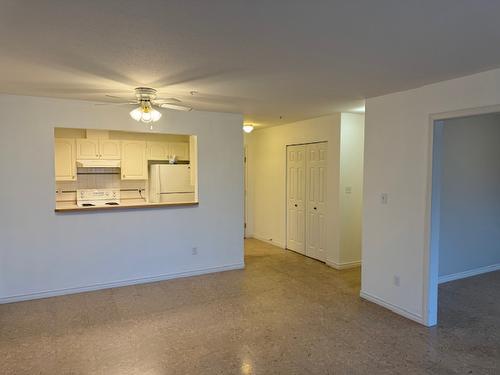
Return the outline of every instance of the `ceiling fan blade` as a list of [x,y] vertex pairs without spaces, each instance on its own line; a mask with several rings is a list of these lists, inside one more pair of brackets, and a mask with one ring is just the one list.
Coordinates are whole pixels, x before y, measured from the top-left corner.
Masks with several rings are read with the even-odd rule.
[[119,103],[96,103],[93,105],[100,106],[117,105],[138,105],[138,103],[134,102],[123,102]]
[[161,108],[165,108],[170,109],[184,111],[191,111],[192,109],[191,107],[184,105],[177,104],[171,103],[164,103],[159,105]]
[[173,103],[173,102],[177,103],[181,103],[181,100],[176,98],[158,98],[153,100],[154,102],[165,103]]
[[133,99],[131,98],[121,97],[107,94],[104,96],[115,99],[125,100],[129,101]]

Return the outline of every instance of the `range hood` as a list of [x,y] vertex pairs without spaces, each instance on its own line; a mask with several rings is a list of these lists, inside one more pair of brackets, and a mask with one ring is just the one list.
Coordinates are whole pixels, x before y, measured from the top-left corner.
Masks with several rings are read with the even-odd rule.
[[81,160],[77,160],[77,167],[96,168],[120,168],[121,164],[120,165],[120,160],[102,159],[83,159]]

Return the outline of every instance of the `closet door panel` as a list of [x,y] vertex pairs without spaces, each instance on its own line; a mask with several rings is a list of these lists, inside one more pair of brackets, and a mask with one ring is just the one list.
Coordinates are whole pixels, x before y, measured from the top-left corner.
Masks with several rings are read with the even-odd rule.
[[306,162],[307,176],[307,198],[306,209],[307,213],[306,228],[307,237],[306,246],[306,255],[322,261],[326,261],[326,198],[327,158],[327,142],[312,144],[307,145],[307,158]]
[[287,242],[286,247],[291,250],[304,254],[305,252],[305,162],[306,157],[305,152],[305,146],[300,145],[296,146],[288,146],[287,149]]

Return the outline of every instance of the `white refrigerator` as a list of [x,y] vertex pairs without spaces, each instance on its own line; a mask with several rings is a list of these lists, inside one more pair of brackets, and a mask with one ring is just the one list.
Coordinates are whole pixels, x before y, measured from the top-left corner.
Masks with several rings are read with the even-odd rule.
[[192,182],[190,164],[151,164],[149,174],[149,201],[152,203],[170,203],[193,202],[195,201],[195,189],[191,182]]

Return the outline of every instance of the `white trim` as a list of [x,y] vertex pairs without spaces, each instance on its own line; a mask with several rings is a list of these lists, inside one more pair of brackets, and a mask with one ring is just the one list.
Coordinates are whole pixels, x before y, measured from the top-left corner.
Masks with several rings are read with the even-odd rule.
[[265,242],[272,245],[279,247],[284,249],[285,248],[281,242],[273,241],[272,239],[268,239],[265,237],[254,233],[251,237],[260,241]]
[[448,282],[461,279],[470,277],[482,274],[496,271],[500,270],[500,263],[496,264],[477,268],[469,270],[439,277],[439,284]]
[[385,308],[390,310],[395,313],[414,321],[423,325],[427,325],[422,316],[409,311],[405,309],[398,306],[392,304],[381,299],[380,298],[365,292],[361,290],[360,297],[366,300],[379,305]]
[[336,262],[332,260],[327,259],[325,262],[327,265],[335,269],[340,270],[355,268],[361,266],[361,260],[357,261],[343,262]]
[[33,293],[4,297],[0,298],[0,304],[4,304],[9,303],[51,297],[84,292],[94,291],[104,289],[120,287],[161,281],[178,278],[194,276],[218,272],[242,269],[245,267],[245,263],[237,263],[223,266],[204,268],[191,271],[173,273],[141,278],[122,280],[113,282],[89,285],[90,286],[77,287],[51,290]]

